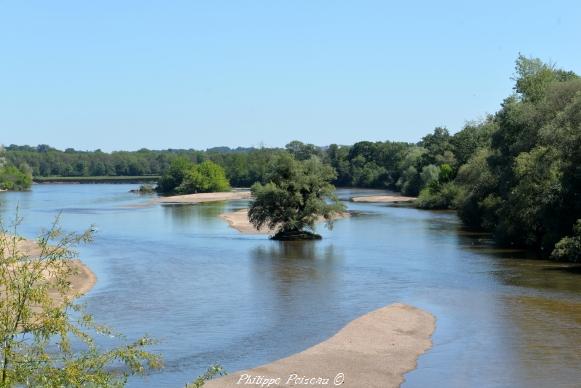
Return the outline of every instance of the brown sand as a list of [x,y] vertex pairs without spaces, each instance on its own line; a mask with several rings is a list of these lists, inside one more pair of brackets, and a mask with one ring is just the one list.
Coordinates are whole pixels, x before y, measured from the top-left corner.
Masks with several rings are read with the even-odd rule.
[[398,203],[414,201],[417,198],[413,197],[395,195],[377,195],[373,196],[363,196],[350,198],[352,202],[373,203]]
[[227,221],[229,226],[237,230],[242,233],[249,234],[272,234],[275,232],[265,227],[258,230],[250,223],[248,216],[248,209],[242,209],[234,212],[224,213],[220,214],[219,217]]
[[[83,263],[79,259],[69,260],[70,265],[73,270],[73,274],[69,280],[70,284],[70,290],[67,296],[72,297],[85,294],[96,284],[96,275]],[[17,241],[16,249],[23,254],[32,258],[41,254],[41,249],[35,241],[24,239]],[[45,275],[50,278],[50,273]],[[58,297],[55,293],[54,298]]]
[[[252,378],[273,379],[270,387],[313,386],[340,386],[346,388],[399,387],[404,380],[404,374],[417,367],[417,358],[431,347],[431,336],[435,328],[435,318],[429,313],[411,306],[397,303],[384,307],[369,313],[351,322],[331,338],[304,351],[266,365],[249,370],[241,371],[207,382],[205,387],[212,388],[234,387],[248,385]],[[300,377],[329,379],[328,383],[311,381],[305,384],[305,380],[300,381]]]
[[[227,221],[229,226],[237,230],[242,233],[247,234],[274,234],[276,231],[264,227],[258,230],[250,223],[248,216],[248,209],[242,209],[234,212],[224,213],[220,214],[219,217]],[[339,219],[349,217],[349,212],[342,212],[334,218]],[[320,218],[319,222],[324,222],[324,219]]]
[[203,193],[183,195],[163,197],[160,197],[154,200],[157,203],[169,203],[192,204],[222,201],[237,200],[250,199],[251,195],[250,191],[233,191],[231,192],[225,192]]

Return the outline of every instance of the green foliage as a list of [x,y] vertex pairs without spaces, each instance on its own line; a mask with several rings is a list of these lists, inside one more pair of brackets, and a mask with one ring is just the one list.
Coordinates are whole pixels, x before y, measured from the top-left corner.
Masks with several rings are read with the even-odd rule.
[[[37,239],[37,253],[31,254],[21,247],[21,240],[16,236],[17,222],[10,233],[0,224],[0,283],[3,289],[0,298],[0,387],[22,386],[39,387],[108,387],[123,386],[130,375],[144,372],[148,369],[161,367],[160,358],[145,351],[144,347],[153,343],[150,338],[144,337],[118,348],[99,349],[92,335],[119,336],[106,327],[96,324],[90,315],[84,312],[81,306],[74,303],[75,295],[71,295],[69,279],[76,273],[71,260],[76,254],[73,249],[77,244],[89,241],[92,234],[88,231],[82,234],[64,233],[58,226],[57,222]],[[118,371],[113,370],[114,365]]]
[[571,230],[573,225],[581,216],[581,205],[578,196],[581,189],[581,80],[574,73],[556,69],[536,59],[521,57],[517,61],[516,90],[520,95],[510,97],[505,100],[500,111],[483,125],[492,128],[488,149],[476,153],[459,171],[455,181],[462,194],[458,201],[459,215],[469,225],[492,231],[498,243],[531,247],[558,258],[575,257],[575,254],[564,254],[574,247],[575,237],[565,237]]
[[453,169],[449,164],[445,163],[441,165],[440,165],[438,173],[438,181],[439,183],[443,183],[451,181],[453,178],[454,173]]
[[164,193],[171,193],[184,194],[210,192],[227,191],[231,189],[222,167],[211,161],[207,160],[199,164],[195,164],[184,158],[178,158],[172,162],[167,172],[163,175],[158,184],[157,191]]
[[546,91],[551,84],[555,82],[562,82],[577,78],[576,73],[556,69],[554,65],[545,63],[537,58],[528,58],[520,54],[516,61],[515,72],[515,89],[522,97],[526,101],[539,102],[544,96]]
[[578,219],[573,229],[573,236],[564,237],[556,244],[554,249],[551,255],[552,258],[558,260],[576,262],[581,262],[581,219]]
[[285,149],[298,160],[307,160],[314,156],[321,157],[322,155],[322,150],[314,145],[312,144],[305,144],[299,141],[295,140],[285,146]]
[[434,129],[433,134],[429,134],[423,137],[419,145],[420,146],[427,150],[427,152],[423,154],[423,164],[426,165],[431,164],[438,165],[445,163],[452,165],[456,164],[454,153],[454,148],[451,142],[452,138],[446,128],[438,127]]
[[184,157],[180,157],[172,161],[168,169],[165,173],[160,179],[158,183],[157,190],[162,193],[171,193],[175,192],[177,187],[181,185],[186,175],[189,170],[193,169],[194,163]]
[[493,116],[488,116],[485,120],[479,123],[477,122],[473,122],[468,124],[460,131],[453,135],[453,136],[450,140],[454,150],[454,155],[459,166],[466,164],[471,157],[480,149],[485,148],[490,146],[491,137],[497,128],[497,124]]
[[189,167],[184,174],[182,182],[175,188],[175,192],[180,194],[227,191],[231,189],[223,168],[213,162],[208,160],[203,162],[200,164]]
[[459,169],[457,176],[454,182],[458,187],[462,194],[459,196],[457,205],[458,213],[463,222],[468,226],[476,228],[482,227],[488,229],[488,225],[494,225],[494,221],[490,219],[494,212],[484,212],[484,201],[493,194],[498,184],[498,178],[493,173],[487,162],[492,152],[489,148],[485,148],[478,151],[468,162]]
[[421,180],[423,187],[426,187],[434,184],[438,184],[440,173],[440,168],[432,164],[424,166],[420,175]]
[[11,165],[5,165],[2,167],[0,167],[0,189],[5,190],[9,190],[20,191],[27,190],[31,187],[32,181],[32,175],[27,165],[23,165],[19,168]]
[[213,365],[209,367],[205,373],[197,378],[194,382],[186,385],[185,388],[200,388],[204,386],[205,382],[214,378],[218,376],[222,376],[226,375],[225,370],[219,365]]
[[328,227],[332,227],[333,218],[340,212],[344,210],[344,205],[340,203],[334,193],[335,189],[330,182],[337,176],[332,167],[324,165],[316,156],[304,161],[298,161],[289,154],[285,154],[274,159],[270,166],[266,184],[257,183],[252,186],[252,193],[255,198],[249,210],[249,220],[257,229],[265,226],[280,233],[288,233],[297,232],[307,229],[314,230],[316,221],[321,217],[326,221]]
[[456,185],[451,182],[447,182],[442,184],[429,186],[423,189],[415,203],[419,208],[426,209],[452,209],[456,208],[457,200],[461,190]]

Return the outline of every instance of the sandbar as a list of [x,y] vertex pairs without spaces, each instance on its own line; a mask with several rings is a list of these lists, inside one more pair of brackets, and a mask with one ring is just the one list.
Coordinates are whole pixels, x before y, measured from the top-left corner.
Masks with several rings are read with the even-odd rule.
[[397,203],[410,202],[416,200],[416,197],[412,197],[399,195],[375,195],[371,196],[362,196],[350,198],[352,202],[369,203]]
[[[235,387],[248,385],[252,378],[273,379],[277,381],[269,387],[314,386],[340,386],[346,388],[375,388],[398,387],[404,382],[404,374],[414,369],[417,365],[417,358],[432,346],[431,336],[435,329],[435,317],[427,312],[408,305],[396,303],[371,312],[351,322],[329,339],[294,355],[253,369],[236,372],[207,382],[204,387],[213,388]],[[309,379],[329,379],[327,384],[315,381]],[[250,387],[258,385],[250,383]]]
[[[96,276],[80,259],[70,259],[68,262],[73,273],[68,280],[70,284],[70,290],[66,295],[70,297],[80,296],[88,292],[96,284]],[[33,259],[41,254],[41,250],[36,241],[25,239],[19,239],[17,242],[16,248],[20,253]],[[46,275],[47,281],[51,275],[48,271]],[[60,299],[56,294],[51,293],[56,299]]]
[[181,204],[193,204],[209,202],[250,199],[251,195],[250,191],[234,191],[230,192],[199,193],[196,194],[180,195],[173,196],[159,197],[154,200],[156,203]]
[[[243,209],[233,212],[223,213],[218,216],[228,222],[229,226],[237,230],[242,233],[247,234],[274,234],[276,230],[272,230],[266,227],[264,227],[258,230],[250,223],[248,216],[248,209]],[[339,219],[349,217],[349,212],[343,212],[339,214],[333,219]],[[324,222],[324,219],[320,218],[319,222]]]

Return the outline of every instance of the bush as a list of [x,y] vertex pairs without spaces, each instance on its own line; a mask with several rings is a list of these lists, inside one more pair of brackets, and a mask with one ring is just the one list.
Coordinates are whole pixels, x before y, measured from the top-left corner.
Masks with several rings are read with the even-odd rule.
[[433,184],[422,190],[415,204],[420,208],[425,209],[455,209],[457,205],[457,199],[460,191],[458,187],[451,182],[441,184]]
[[176,193],[183,194],[226,191],[230,190],[230,186],[222,167],[211,161],[205,161],[198,165],[194,165],[186,172],[180,185],[175,190]]
[[230,190],[229,182],[222,167],[215,163],[209,160],[197,165],[184,158],[180,158],[173,161],[168,170],[162,177],[158,184],[157,191],[166,194],[174,193],[181,194],[226,191]]
[[12,165],[8,165],[0,168],[0,189],[7,190],[22,191],[27,190],[31,187],[32,181],[32,175],[28,167],[23,165],[20,169]]
[[558,260],[568,261],[575,262],[581,262],[581,219],[578,219],[573,229],[573,236],[568,236],[561,239],[555,246],[554,250],[552,251],[551,258]]
[[[110,329],[94,322],[91,315],[83,311],[83,306],[75,303],[70,287],[70,277],[76,273],[71,259],[77,256],[75,249],[79,244],[90,241],[92,234],[91,229],[81,234],[66,233],[59,227],[57,219],[51,228],[44,232],[36,241],[36,248],[32,250],[24,248],[19,237],[9,234],[0,220],[0,282],[2,290],[0,297],[0,329],[2,361],[0,365],[0,387],[123,387],[129,376],[161,367],[161,359],[156,355],[148,352],[143,348],[155,342],[147,336],[117,347],[105,349],[97,345],[92,335],[98,334],[114,337],[120,337]],[[17,233],[18,218],[10,228],[10,232]]]

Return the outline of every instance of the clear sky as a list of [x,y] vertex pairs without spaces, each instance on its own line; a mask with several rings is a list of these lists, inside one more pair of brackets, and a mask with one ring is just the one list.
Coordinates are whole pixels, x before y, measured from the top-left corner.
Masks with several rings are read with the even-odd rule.
[[457,1],[275,0],[253,1],[236,0],[178,1],[117,0],[81,1],[0,1],[0,144],[42,144],[88,150],[191,148],[202,149],[213,146],[281,146],[294,139],[321,145],[333,143],[348,144],[361,140],[393,140],[416,141],[436,126],[447,126],[453,133],[466,122],[497,110],[502,99],[511,93],[514,61],[519,52],[554,62],[560,67],[581,73],[581,1]]

